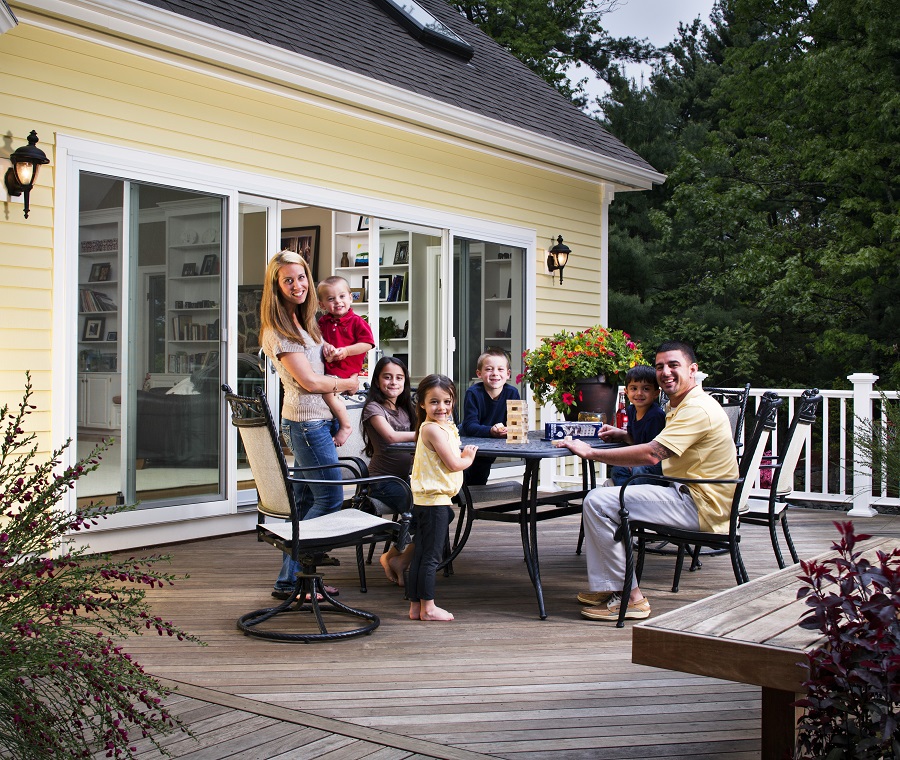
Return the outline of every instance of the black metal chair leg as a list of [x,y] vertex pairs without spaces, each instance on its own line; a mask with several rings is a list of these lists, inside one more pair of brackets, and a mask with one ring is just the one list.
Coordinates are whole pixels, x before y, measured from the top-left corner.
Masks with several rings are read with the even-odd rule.
[[694,572],[697,570],[702,569],[702,562],[700,559],[700,555],[702,547],[700,544],[696,545],[691,553],[691,564],[689,568],[689,572]]
[[786,514],[782,514],[781,523],[787,546],[789,550],[793,563],[795,564],[799,562],[799,557],[793,544],[788,525],[787,516]]
[[781,552],[776,529],[775,518],[770,515],[768,523],[768,527],[771,541],[776,558],[779,569],[784,569],[786,565]]
[[679,543],[676,559],[674,576],[672,590],[673,593],[677,593],[678,591],[686,550],[686,545],[682,543]]
[[581,555],[582,551],[584,538],[585,537],[584,530],[583,516],[580,523],[579,535],[576,548],[576,555]]
[[358,571],[360,583],[360,589],[361,593],[367,593],[367,589],[365,567],[363,548],[363,544],[357,544],[356,549]]

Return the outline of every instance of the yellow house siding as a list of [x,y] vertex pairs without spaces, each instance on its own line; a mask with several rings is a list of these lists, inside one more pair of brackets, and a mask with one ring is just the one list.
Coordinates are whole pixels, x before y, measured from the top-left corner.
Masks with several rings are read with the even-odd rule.
[[[421,134],[421,128],[343,112],[295,98],[283,85],[263,83],[257,88],[24,24],[0,36],[0,96],[3,133],[11,132],[10,149],[22,145],[29,130],[36,129],[52,165],[43,168],[32,198],[31,218],[21,219],[21,204],[9,204],[0,227],[0,264],[4,276],[0,292],[4,305],[0,335],[0,349],[5,365],[0,375],[0,401],[14,402],[20,395],[26,369],[33,369],[40,409],[48,410],[51,390],[53,210],[56,133],[196,160],[365,196],[389,199],[535,230],[538,249],[548,249],[551,240],[561,233],[573,251],[563,285],[553,284],[538,261],[535,300],[537,337],[598,322],[600,310],[599,268],[600,192],[595,181],[505,158],[454,138]],[[49,430],[49,416],[42,414],[39,418]]]

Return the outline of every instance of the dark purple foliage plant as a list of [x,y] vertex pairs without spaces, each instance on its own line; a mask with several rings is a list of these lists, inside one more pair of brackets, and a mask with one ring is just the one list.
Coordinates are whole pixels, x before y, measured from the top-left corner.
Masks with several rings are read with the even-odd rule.
[[880,760],[900,757],[900,727],[897,722],[900,709],[900,549],[887,553],[878,550],[875,563],[865,559],[858,545],[872,536],[855,533],[852,522],[835,522],[842,537],[832,546],[839,556],[820,562],[801,562],[804,586],[797,593],[810,607],[800,623],[804,627],[820,631],[825,638],[822,644],[808,653],[809,679],[804,683],[808,695],[794,704],[806,710],[798,724],[797,758]]
[[80,476],[97,468],[102,444],[85,460],[65,469],[59,463],[67,443],[47,457],[39,457],[35,433],[25,433],[26,418],[33,412],[31,378],[26,374],[25,394],[17,409],[0,408],[0,658],[0,757],[23,760],[99,757],[136,758],[135,738],[145,737],[160,750],[158,736],[185,729],[162,705],[168,691],[122,648],[125,637],[148,630],[180,640],[199,641],[172,624],[152,615],[145,599],[146,589],[170,585],[178,578],[154,569],[164,556],[119,560],[72,545],[71,534],[89,529],[110,514],[122,511],[125,507],[96,505],[74,514],[63,509],[59,501]]

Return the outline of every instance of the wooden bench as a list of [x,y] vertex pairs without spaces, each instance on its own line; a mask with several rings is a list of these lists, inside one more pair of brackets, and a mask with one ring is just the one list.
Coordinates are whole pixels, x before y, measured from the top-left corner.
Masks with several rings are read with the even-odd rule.
[[[798,621],[808,608],[804,601],[796,598],[800,583],[798,576],[801,572],[799,565],[792,566],[637,625],[633,628],[632,659],[635,663],[754,685],[762,687],[762,735],[761,758],[792,757],[796,741],[796,722],[800,712],[790,704],[805,692],[802,685],[807,676],[805,652],[817,645],[821,638],[818,632],[799,628]],[[876,550],[889,551],[900,546],[900,539],[877,537],[861,543],[856,547],[874,562]],[[836,556],[831,550],[814,558],[820,560]]]

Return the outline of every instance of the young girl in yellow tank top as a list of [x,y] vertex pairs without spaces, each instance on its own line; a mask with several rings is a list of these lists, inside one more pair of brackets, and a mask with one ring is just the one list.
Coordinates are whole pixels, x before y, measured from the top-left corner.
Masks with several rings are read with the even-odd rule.
[[462,472],[472,464],[478,446],[466,445],[460,453],[460,437],[453,419],[453,409],[456,402],[456,393],[454,383],[444,375],[433,374],[425,377],[417,388],[417,441],[411,476],[411,485],[414,505],[413,510],[416,525],[415,550],[409,572],[407,595],[410,600],[409,619],[427,621],[452,621],[454,616],[434,603],[436,571],[441,559],[448,530],[452,499],[464,484]]

